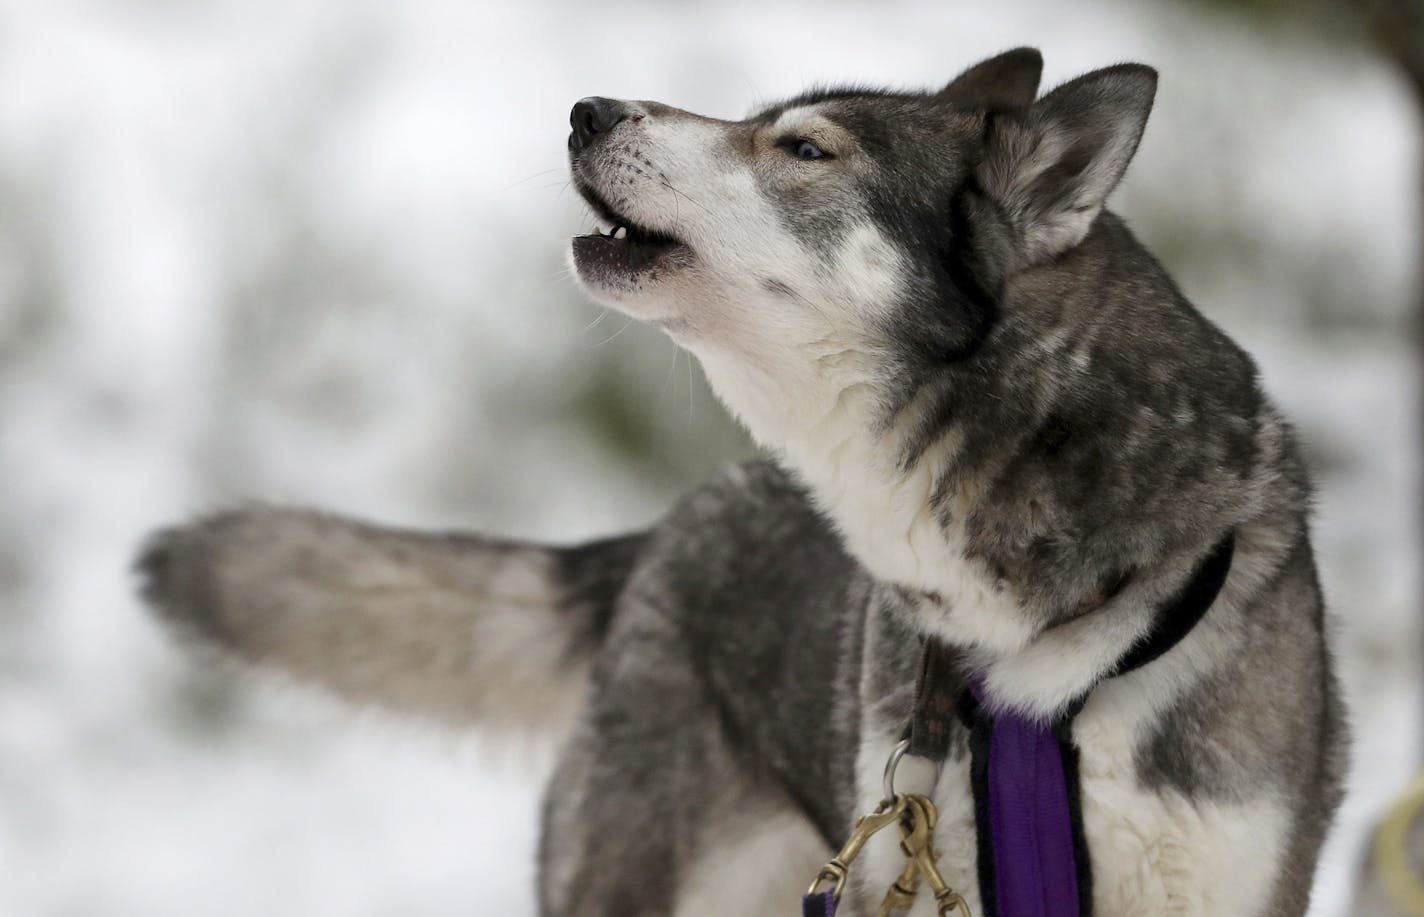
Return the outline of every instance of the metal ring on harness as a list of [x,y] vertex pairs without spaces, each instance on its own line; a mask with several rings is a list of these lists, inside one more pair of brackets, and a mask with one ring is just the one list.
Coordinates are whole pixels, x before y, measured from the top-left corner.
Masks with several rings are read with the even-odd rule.
[[883,780],[884,799],[882,801],[882,806],[892,804],[896,796],[894,781],[896,771],[901,760],[908,751],[910,744],[909,739],[904,739],[897,743],[887,761],[884,769]]

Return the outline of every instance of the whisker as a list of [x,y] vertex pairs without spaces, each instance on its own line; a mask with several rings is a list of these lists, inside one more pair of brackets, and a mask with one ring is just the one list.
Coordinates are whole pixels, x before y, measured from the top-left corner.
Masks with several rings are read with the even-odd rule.
[[701,208],[704,212],[711,213],[710,209],[689,195],[674,186],[664,178],[660,180],[662,184],[676,195],[686,199],[690,202]]
[[675,376],[676,365],[679,353],[679,349],[675,345],[672,350],[671,362],[668,372],[665,377],[664,384],[657,400],[656,405],[660,407],[662,402],[668,391],[669,386]]
[[694,396],[693,359],[691,354],[688,354],[687,367],[687,372],[689,395],[688,418],[688,429],[690,432],[693,428],[694,408]]
[[595,349],[603,346],[609,343],[623,333],[632,324],[633,320],[631,318],[626,321],[624,325],[607,338],[595,345],[590,349]]
[[605,320],[609,313],[608,309],[605,307],[595,319],[581,330],[580,334],[584,334],[592,330]]
[[552,168],[540,171],[526,177],[518,180],[499,190],[503,191],[508,191],[518,186],[534,179],[560,170],[558,168]]

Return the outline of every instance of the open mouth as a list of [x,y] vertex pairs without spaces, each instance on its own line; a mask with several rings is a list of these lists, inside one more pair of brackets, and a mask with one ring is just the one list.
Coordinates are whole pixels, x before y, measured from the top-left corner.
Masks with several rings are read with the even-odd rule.
[[640,273],[661,262],[685,260],[691,249],[680,240],[666,233],[641,225],[617,211],[595,191],[581,181],[576,181],[577,188],[603,225],[595,227],[592,233],[576,236],[573,241],[574,255],[581,272],[615,273],[625,276]]

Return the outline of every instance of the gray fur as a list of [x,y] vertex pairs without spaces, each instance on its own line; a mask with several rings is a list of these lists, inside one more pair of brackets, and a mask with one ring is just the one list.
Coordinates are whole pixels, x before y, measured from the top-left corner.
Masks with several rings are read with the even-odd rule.
[[[559,549],[473,535],[406,532],[304,510],[258,507],[222,513],[153,536],[137,563],[149,604],[191,639],[220,648],[245,663],[281,671],[354,700],[461,724],[476,722],[521,730],[568,718],[569,705],[563,693],[582,696],[591,651],[601,642],[616,590],[621,587],[641,539],[636,536]],[[508,637],[540,641],[538,646],[521,645]]]
[[[586,237],[574,247],[579,274],[600,299],[666,327],[703,360],[718,391],[781,460],[736,467],[683,500],[650,531],[574,549],[551,549],[481,538],[394,533],[325,516],[266,510],[211,519],[161,536],[143,561],[150,597],[169,618],[241,657],[368,700],[457,719],[520,718],[558,689],[581,699],[545,804],[540,889],[543,914],[663,915],[692,905],[702,863],[736,848],[726,840],[737,817],[783,816],[805,826],[811,855],[827,855],[865,805],[870,766],[858,751],[894,740],[908,715],[919,636],[929,632],[960,646],[962,672],[986,673],[992,702],[1043,714],[1098,686],[1080,718],[1090,735],[1112,726],[1114,705],[1150,696],[1146,726],[1134,733],[1121,786],[1150,800],[1186,800],[1187,811],[1267,805],[1283,813],[1274,865],[1255,913],[1303,914],[1314,866],[1339,798],[1346,735],[1309,536],[1310,485],[1293,432],[1262,394],[1253,361],[1193,307],[1104,202],[1133,155],[1151,106],[1156,73],[1133,64],[1088,74],[1033,102],[1041,60],[1022,48],[974,68],[936,94],[820,90],[737,122],[716,122],[653,103],[626,103],[627,121],[574,152],[575,181],[609,222],[638,219],[654,254],[627,258],[615,242]],[[1221,598],[1184,643],[1138,673],[1098,685],[1200,558],[1230,530],[1237,556]],[[854,488],[879,480],[892,494],[919,493],[908,535],[922,562],[902,565]],[[717,248],[742,207],[767,206],[782,224],[756,223],[769,245],[794,246],[817,270],[773,262],[741,274],[757,246]],[[890,301],[859,301],[865,278],[837,273],[844,243],[871,238],[867,265],[895,265]],[[769,129],[805,108],[835,158],[795,164]],[[806,346],[831,349],[797,384],[830,387],[806,394],[755,361],[771,351],[794,361]],[[693,208],[657,196],[702,168],[752,180],[709,183]],[[531,639],[528,658],[482,651],[473,634]],[[692,163],[665,139],[685,130],[708,141],[708,164]],[[800,396],[833,409],[822,419],[775,411],[779,400]],[[865,913],[879,893],[865,876],[845,901],[848,914]],[[785,912],[807,876],[786,865]],[[787,331],[775,341],[755,338],[773,318]],[[1108,767],[1085,742],[1084,768]],[[963,734],[952,741],[951,763],[968,754]],[[1125,907],[1106,890],[1101,917]],[[1105,859],[1103,876],[1133,868]]]

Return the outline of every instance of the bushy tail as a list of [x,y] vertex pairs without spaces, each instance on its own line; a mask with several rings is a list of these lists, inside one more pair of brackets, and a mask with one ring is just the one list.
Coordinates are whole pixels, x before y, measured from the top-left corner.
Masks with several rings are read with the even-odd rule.
[[636,534],[566,549],[460,534],[423,534],[379,527],[316,512],[257,507],[218,515],[154,535],[137,561],[145,599],[180,630],[256,666],[281,671],[353,699],[460,723],[557,730],[567,723],[584,695],[592,652],[599,645],[644,536]]

